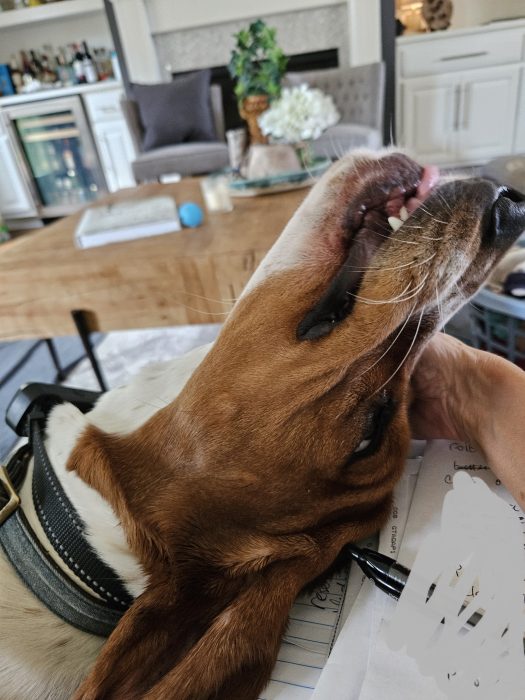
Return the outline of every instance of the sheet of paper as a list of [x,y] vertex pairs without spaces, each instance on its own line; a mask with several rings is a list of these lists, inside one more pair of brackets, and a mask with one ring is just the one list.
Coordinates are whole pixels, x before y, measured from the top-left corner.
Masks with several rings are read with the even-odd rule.
[[[459,471],[482,478],[492,490],[509,503],[509,507],[516,510],[516,517],[523,519],[523,515],[510,496],[489,468],[484,457],[469,444],[451,441],[435,441],[428,444],[415,489],[408,519],[399,549],[398,560],[408,567],[412,566],[421,543],[428,534],[436,531],[439,526],[444,497],[452,487],[453,475]],[[446,700],[446,696],[438,687],[433,678],[422,676],[413,660],[404,653],[395,653],[387,646],[385,636],[386,626],[396,604],[377,590],[375,596],[376,605],[372,607],[372,617],[382,617],[377,636],[371,639],[369,662],[359,700],[375,700],[385,696],[392,700]]]
[[302,594],[293,605],[289,617],[289,625],[281,646],[277,662],[268,685],[261,695],[259,700],[309,700],[313,692],[331,649],[342,609],[348,581],[348,568],[333,576],[309,594]]
[[388,520],[380,533],[378,551],[391,557],[397,560],[400,546],[403,539],[406,525],[410,510],[416,484],[422,462],[422,458],[407,459],[403,475],[396,487],[394,493],[390,515]]
[[[347,699],[353,695],[336,695],[335,692],[343,692],[348,684],[339,681],[348,676],[348,658],[353,658],[352,666],[360,676],[353,687],[359,688],[368,662],[369,645],[363,641],[371,634],[371,619],[367,612],[369,595],[373,592],[373,585],[368,582],[359,567],[354,566],[326,584],[326,590],[320,588],[311,596],[301,596],[292,607],[289,627],[283,643],[269,684],[261,696],[261,700],[306,700],[324,697]],[[407,460],[404,474],[397,487],[394,496],[392,509],[387,527],[389,535],[383,534],[385,545],[391,547],[396,532],[402,537],[416,479],[421,463],[421,456]],[[340,647],[336,641],[346,628],[348,624],[352,630],[349,643],[351,647],[348,657],[346,644]],[[374,535],[358,543],[362,547],[378,549],[378,536]],[[421,442],[413,445],[413,454],[421,453]],[[322,673],[323,682],[318,684]],[[327,662],[331,666],[327,673]]]
[[[283,643],[271,681],[261,698],[268,700],[374,700],[385,696],[392,700],[444,700],[444,696],[432,678],[421,676],[413,660],[406,655],[392,652],[385,643],[384,626],[396,604],[365,579],[357,567],[353,567],[344,591],[341,580],[336,584],[338,589],[330,589],[321,594],[340,593],[342,609],[326,609],[327,617],[322,620],[311,612],[312,599],[299,600],[292,610],[287,642]],[[492,489],[516,508],[511,498],[490,470],[483,456],[467,443],[436,441],[428,444],[422,459],[417,457],[407,460],[405,471],[395,491],[390,517],[380,534],[379,550],[410,567],[423,538],[438,527],[444,495],[451,489],[454,472],[461,471],[483,478]],[[332,652],[328,655],[338,616],[341,620],[347,617]],[[418,454],[417,445],[413,454]]]
[[[367,580],[363,583],[364,576],[358,567],[354,566],[351,570],[350,580],[354,576],[354,585],[360,589],[357,598],[351,610],[317,684],[312,700],[357,700],[367,671],[370,651],[377,633],[380,620],[376,620],[373,615],[373,609],[376,591],[374,585]],[[414,490],[421,464],[421,456],[407,460],[403,475],[395,489],[389,519],[380,533],[379,542],[379,551],[396,558],[407,520]]]
[[518,517],[523,517],[520,508],[491,470],[483,454],[466,442],[437,440],[428,443],[414,495],[413,501],[399,554],[399,561],[410,568],[414,561],[420,542],[429,532],[435,532],[439,525],[443,500],[451,488],[454,474],[460,471],[480,478],[499,496],[505,500],[516,512]]

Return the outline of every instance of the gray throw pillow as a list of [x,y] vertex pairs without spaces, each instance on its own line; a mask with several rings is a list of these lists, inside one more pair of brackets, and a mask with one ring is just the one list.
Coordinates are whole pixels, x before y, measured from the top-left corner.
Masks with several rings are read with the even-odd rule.
[[147,85],[132,84],[132,95],[138,106],[140,120],[144,131],[143,150],[146,151],[163,146],[186,142],[205,141],[216,141],[217,137],[212,116],[210,100],[210,70],[204,70],[176,78],[170,83],[164,83]]

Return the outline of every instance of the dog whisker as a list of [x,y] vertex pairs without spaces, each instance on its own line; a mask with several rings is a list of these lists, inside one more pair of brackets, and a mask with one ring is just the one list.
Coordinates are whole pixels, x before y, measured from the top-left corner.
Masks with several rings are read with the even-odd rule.
[[450,222],[444,221],[443,221],[432,215],[432,214],[425,205],[426,204],[423,203],[419,204],[418,209],[420,209],[431,218],[431,220],[443,225],[446,225]]
[[380,392],[394,377],[400,370],[409,356],[416,341],[418,335],[422,320],[425,310],[425,306],[421,311],[416,329],[412,341],[408,350],[404,356],[400,363],[394,372],[390,376],[374,393],[374,395]]
[[445,324],[445,318],[443,312],[440,296],[439,297],[439,292],[437,287],[436,285],[435,292],[436,300],[436,304],[438,312],[439,320],[439,329],[443,328]]
[[287,644],[298,647],[307,651],[311,653],[324,656],[326,652],[322,652],[318,650],[308,646],[309,645],[302,644],[296,641],[292,641],[290,638],[285,635],[283,638],[283,642]]
[[[421,282],[413,288],[409,289],[410,285],[410,281],[406,288],[397,296],[389,299],[379,300],[370,299],[347,291],[346,294],[366,304],[375,305],[395,303],[398,304],[409,300],[418,294],[422,289],[430,273],[427,273]],[[410,292],[407,296],[403,296],[407,291]]]
[[475,304],[470,300],[464,292],[459,286],[457,282],[454,283],[457,291],[457,295],[461,298],[463,304],[467,304],[471,306],[473,308],[477,308]]
[[210,316],[228,316],[231,312],[231,310],[222,312],[214,312],[204,309],[200,309],[181,303],[177,303],[178,306],[193,312],[203,314]]
[[389,267],[385,267],[377,266],[379,267],[366,266],[362,267],[356,266],[345,265],[341,266],[347,269],[352,269],[358,271],[390,271],[409,268],[421,266],[430,261],[436,256],[436,252],[424,260],[419,262],[413,262],[405,263],[401,265]]
[[201,295],[195,293],[180,289],[176,289],[172,291],[176,294],[184,294],[185,296],[189,296],[211,302],[215,303],[228,304],[232,304],[238,300],[234,298],[229,299],[227,298],[217,299]]
[[[443,236],[434,237],[421,234],[418,234],[418,238],[422,240],[426,240],[439,242],[443,240]],[[404,224],[403,226],[405,230],[423,230],[427,227],[415,225]]]
[[136,402],[142,406],[147,406],[159,410],[168,405],[172,402],[169,400],[163,399],[159,396],[154,398],[162,405],[157,405],[156,403],[149,401],[141,400],[137,399]]
[[438,188],[436,191],[435,189],[435,193],[441,202],[445,207],[452,215],[453,211],[449,203],[446,199],[443,194],[439,192]]
[[400,237],[393,237],[392,235],[393,231],[390,227],[386,227],[382,226],[383,230],[391,232],[388,234],[384,234],[377,230],[373,230],[375,234],[389,240],[393,243],[405,243],[411,245],[419,245],[419,243],[414,241],[410,241],[403,239],[398,238]]
[[405,321],[392,342],[380,357],[371,365],[355,379],[359,379],[372,369],[385,357],[395,344],[398,339],[406,327],[417,305],[417,301],[413,306],[408,315]]

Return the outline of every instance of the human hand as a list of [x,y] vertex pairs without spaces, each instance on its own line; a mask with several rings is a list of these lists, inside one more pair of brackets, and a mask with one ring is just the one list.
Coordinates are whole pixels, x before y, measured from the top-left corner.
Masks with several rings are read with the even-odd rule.
[[411,383],[413,397],[410,409],[410,420],[414,437],[424,439],[447,439],[476,441],[476,405],[472,403],[471,389],[481,363],[488,361],[492,358],[499,359],[484,352],[471,348],[460,341],[443,333],[439,333],[430,340],[419,359],[412,376]]
[[418,361],[411,379],[413,398],[410,410],[410,416],[413,435],[424,439],[444,438],[466,441],[477,446],[484,454],[494,472],[525,512],[525,431],[525,372],[500,356],[472,348],[445,334],[439,332],[429,342]]

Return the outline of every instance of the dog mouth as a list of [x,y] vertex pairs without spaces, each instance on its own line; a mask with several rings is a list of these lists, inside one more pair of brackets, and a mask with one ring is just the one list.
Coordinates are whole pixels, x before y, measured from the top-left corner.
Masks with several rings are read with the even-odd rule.
[[[525,203],[523,195],[485,179],[477,178],[442,179],[436,166],[423,167],[403,154],[393,153],[382,157],[357,159],[351,171],[335,174],[339,178],[330,207],[333,211],[326,223],[334,233],[335,250],[339,258],[338,266],[322,297],[303,317],[296,328],[296,336],[299,341],[316,339],[326,335],[351,314],[356,304],[397,304],[397,316],[404,313],[405,303],[410,301],[414,311],[418,308],[427,319],[438,318],[425,326],[441,324],[479,288],[492,266],[525,228]],[[379,299],[374,292],[383,289]]]
[[342,221],[339,239],[342,243],[345,258],[338,272],[332,280],[328,289],[318,304],[302,320],[297,329],[297,340],[312,340],[325,335],[350,314],[355,304],[365,272],[371,269],[372,260],[382,246],[426,200],[434,190],[441,176],[436,166],[421,166],[403,154],[392,154],[361,169],[358,163],[356,176],[362,185],[349,198]]

